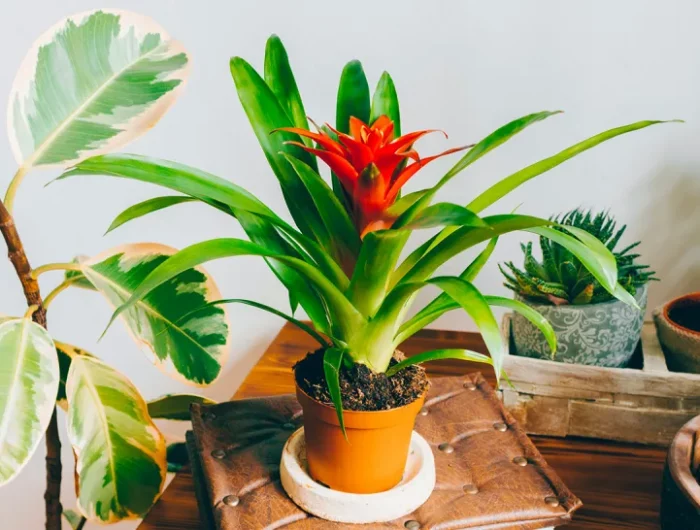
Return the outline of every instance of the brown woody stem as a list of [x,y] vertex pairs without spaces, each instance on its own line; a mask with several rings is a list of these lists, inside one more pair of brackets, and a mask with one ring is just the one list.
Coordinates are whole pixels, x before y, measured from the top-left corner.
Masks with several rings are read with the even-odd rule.
[[[47,323],[46,314],[37,280],[32,275],[32,270],[26,255],[13,218],[3,203],[0,200],[0,231],[7,245],[9,259],[14,267],[23,289],[28,307],[36,306],[36,310],[32,314],[32,319],[46,329]],[[61,521],[62,507],[60,501],[60,491],[62,467],[60,458],[61,446],[58,430],[56,410],[54,409],[46,434],[46,472],[47,484],[44,496],[46,516],[46,530],[61,530]]]

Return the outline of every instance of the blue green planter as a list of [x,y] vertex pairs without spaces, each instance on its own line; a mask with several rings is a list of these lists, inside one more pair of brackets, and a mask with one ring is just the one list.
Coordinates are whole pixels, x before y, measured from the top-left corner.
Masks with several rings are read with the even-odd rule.
[[[557,350],[554,360],[562,362],[610,367],[624,367],[628,365],[639,341],[647,302],[647,285],[639,289],[635,297],[641,311],[616,300],[597,304],[585,305],[564,305],[560,306],[537,304],[518,296],[516,298],[540,312],[553,325],[557,338]],[[516,355],[546,359],[552,359],[551,352],[542,333],[520,314],[514,313],[512,321],[512,337]]]

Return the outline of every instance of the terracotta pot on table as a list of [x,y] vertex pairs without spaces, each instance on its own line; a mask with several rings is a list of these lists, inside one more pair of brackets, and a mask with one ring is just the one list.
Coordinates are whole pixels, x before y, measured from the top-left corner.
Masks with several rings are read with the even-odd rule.
[[667,362],[670,370],[692,373],[700,373],[700,292],[695,292],[677,298],[654,310],[653,314],[658,336],[666,354]]
[[392,489],[401,481],[406,463],[415,420],[425,401],[425,395],[402,407],[380,411],[344,411],[344,419],[347,435],[347,441],[343,435],[334,407],[319,402],[311,398],[297,384],[296,389],[297,398],[302,407],[308,466],[311,477],[335,490],[353,493],[376,493]]

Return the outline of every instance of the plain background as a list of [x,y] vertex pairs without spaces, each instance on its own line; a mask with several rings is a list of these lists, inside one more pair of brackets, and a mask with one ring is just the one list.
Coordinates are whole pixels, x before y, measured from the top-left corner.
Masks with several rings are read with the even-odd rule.
[[[685,119],[687,123],[656,126],[611,141],[530,182],[488,211],[505,213],[520,205],[519,212],[545,216],[579,206],[609,209],[629,227],[624,241],[644,240],[639,250],[664,281],[651,286],[649,308],[700,286],[700,148],[700,34],[697,30],[700,4],[689,1],[472,1],[437,2],[357,0],[353,2],[305,1],[111,1],[107,7],[95,1],[26,1],[5,3],[1,41],[0,97],[7,98],[17,67],[33,40],[60,18],[86,9],[114,7],[148,14],[190,49],[194,67],[186,92],[156,127],[125,150],[193,164],[244,186],[278,211],[284,211],[280,192],[238,102],[228,68],[229,57],[239,54],[261,68],[266,37],[277,32],[286,44],[308,112],[316,121],[334,121],[334,104],[339,74],[348,59],[362,60],[372,87],[385,68],[394,76],[401,102],[403,129],[440,128],[451,134],[448,141],[436,134],[418,146],[424,154],[476,141],[509,120],[535,111],[563,109],[566,113],[534,126],[454,179],[440,197],[463,205],[497,179],[605,129],[643,119]],[[103,234],[113,217],[127,206],[164,192],[143,184],[104,178],[82,178],[43,187],[58,172],[37,170],[28,176],[16,203],[17,223],[33,265],[71,259],[75,254],[93,254],[124,242],[157,241],[179,247],[207,238],[243,235],[232,219],[199,204],[185,205],[133,223],[103,238]],[[86,348],[129,375],[147,398],[188,389],[155,370],[117,325],[97,344],[111,311],[98,295],[78,290],[60,296],[48,315],[53,336]],[[217,399],[228,399],[262,353],[282,323],[251,308],[232,308],[233,348],[222,378],[204,393]],[[2,528],[38,529],[43,527],[43,445],[20,477],[0,492]],[[286,310],[288,297],[261,260],[241,258],[209,265],[225,296],[252,298]],[[477,282],[485,293],[505,294],[496,263],[511,259],[521,263],[520,234],[502,238],[492,260]],[[23,298],[9,263],[0,259],[0,312],[22,314]],[[74,508],[72,458],[61,413],[64,471],[63,498],[66,508]],[[409,190],[432,183],[453,161],[440,160],[414,178]],[[17,167],[6,141],[0,142],[0,184],[6,185]],[[434,323],[437,328],[473,329],[468,317],[455,312]],[[465,254],[444,268],[445,273],[459,273],[470,258]],[[58,273],[41,278],[44,293],[60,281]],[[133,528],[134,523],[124,523],[117,528]]]

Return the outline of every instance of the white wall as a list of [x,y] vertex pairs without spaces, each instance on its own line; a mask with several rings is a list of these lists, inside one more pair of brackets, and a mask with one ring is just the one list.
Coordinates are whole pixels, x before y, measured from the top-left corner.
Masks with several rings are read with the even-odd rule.
[[[507,212],[522,203],[520,212],[544,216],[581,205],[608,209],[629,225],[627,239],[643,238],[642,252],[664,281],[651,287],[650,307],[700,286],[700,148],[700,34],[697,30],[700,4],[693,1],[538,1],[438,2],[357,0],[353,2],[163,1],[110,0],[107,6],[139,11],[153,17],[189,48],[195,66],[185,95],[155,129],[127,149],[199,166],[243,185],[278,210],[284,207],[280,194],[238,102],[228,69],[229,56],[240,55],[261,67],[266,36],[278,32],[288,49],[309,115],[320,121],[334,121],[335,90],[343,64],[354,57],[362,60],[372,85],[386,68],[397,82],[405,131],[438,127],[450,132],[449,142],[436,136],[422,143],[423,154],[475,141],[512,118],[543,109],[564,109],[566,113],[537,125],[481,161],[450,184],[441,197],[463,204],[500,177],[601,130],[642,119],[684,118],[688,123],[658,126],[611,141],[524,186],[489,211]],[[131,204],[163,192],[142,184],[98,178],[69,181],[42,188],[57,173],[36,171],[28,177],[17,201],[17,222],[33,264],[69,260],[76,254],[91,254],[123,242],[158,241],[180,247],[205,238],[243,235],[231,219],[200,205],[184,205],[102,236],[114,215]],[[50,325],[53,335],[89,349],[128,374],[147,397],[187,389],[154,369],[117,325],[98,346],[97,340],[111,312],[97,295],[79,291],[64,294],[50,310]],[[104,5],[90,0],[23,0],[4,3],[0,79],[0,100],[7,97],[15,71],[34,38],[64,15]],[[236,344],[224,377],[206,393],[220,400],[230,396],[280,327],[280,321],[251,309],[231,308]],[[0,493],[2,528],[42,528],[43,450],[39,451],[24,473]],[[225,295],[253,298],[284,309],[287,295],[260,261],[245,258],[210,265]],[[495,261],[520,260],[519,236],[503,237],[490,265],[478,283],[488,293],[504,293]],[[22,313],[23,299],[8,262],[0,261],[0,313]],[[8,182],[16,167],[7,142],[0,142],[0,183]],[[66,507],[74,506],[70,448],[64,447],[64,499]],[[415,178],[412,189],[433,181],[451,162],[443,159]],[[435,323],[441,328],[472,329],[466,317],[455,313]],[[444,269],[455,274],[466,265],[467,255]],[[41,284],[46,291],[60,280],[47,274]]]

